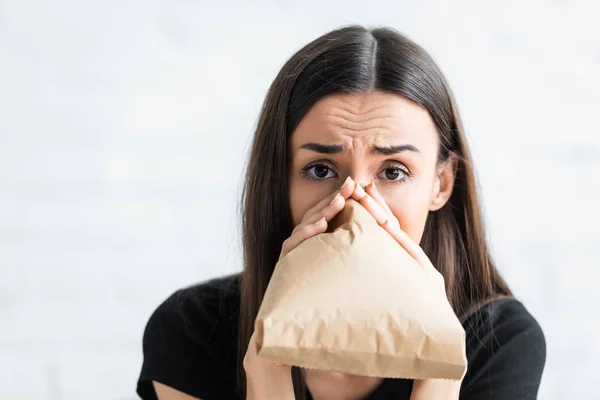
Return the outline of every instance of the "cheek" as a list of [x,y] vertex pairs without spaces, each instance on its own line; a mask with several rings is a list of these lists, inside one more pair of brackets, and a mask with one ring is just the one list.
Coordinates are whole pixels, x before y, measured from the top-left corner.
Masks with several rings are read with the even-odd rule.
[[415,190],[415,187],[408,186],[396,189],[380,190],[380,192],[395,216],[398,220],[403,231],[405,231],[412,240],[419,243],[423,234],[427,217],[429,213],[430,200],[429,196],[430,192],[427,190]]
[[307,210],[311,207],[308,203],[309,203],[307,197],[302,197],[295,195],[293,189],[290,192],[290,204],[293,222],[294,227],[298,225],[301,221],[303,217]]
[[328,183],[321,183],[317,184],[313,182],[306,181],[300,177],[292,177],[290,180],[290,205],[294,226],[297,226],[303,219],[307,211],[313,207],[336,189],[336,183],[326,184]]

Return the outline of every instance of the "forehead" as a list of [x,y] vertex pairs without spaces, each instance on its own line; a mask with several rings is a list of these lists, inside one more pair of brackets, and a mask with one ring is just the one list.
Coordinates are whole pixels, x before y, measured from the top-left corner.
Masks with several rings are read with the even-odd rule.
[[422,147],[437,145],[438,138],[435,126],[427,110],[402,96],[390,93],[377,91],[368,93],[352,94],[335,94],[325,97],[314,104],[302,120],[292,135],[292,146],[297,147],[307,142],[336,142],[340,143],[349,140],[359,140],[371,146],[376,145],[407,143]]

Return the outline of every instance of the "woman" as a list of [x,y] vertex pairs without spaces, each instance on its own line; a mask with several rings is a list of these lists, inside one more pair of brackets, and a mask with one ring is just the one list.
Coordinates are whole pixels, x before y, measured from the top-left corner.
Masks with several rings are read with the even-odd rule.
[[[493,264],[487,247],[471,158],[455,102],[442,74],[426,51],[393,30],[384,28],[371,30],[354,26],[333,31],[306,45],[285,64],[269,90],[259,120],[248,165],[243,202],[244,271],[239,275],[217,279],[178,291],[164,302],[151,317],[144,335],[144,362],[137,390],[143,399],[177,400],[206,399],[390,399],[536,399],[545,360],[545,340],[539,325],[510,291]],[[444,278],[447,297],[466,330],[468,369],[462,381],[382,379],[274,365],[257,356],[253,333],[254,321],[276,262],[303,241],[326,230],[328,221],[342,209],[349,197],[359,201],[424,268],[436,269]]]

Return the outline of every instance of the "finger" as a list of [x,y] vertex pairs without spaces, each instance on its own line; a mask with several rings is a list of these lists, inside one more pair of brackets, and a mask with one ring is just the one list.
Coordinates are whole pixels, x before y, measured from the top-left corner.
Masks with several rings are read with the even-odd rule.
[[412,257],[422,266],[429,271],[438,274],[440,273],[433,265],[429,259],[420,246],[409,237],[408,234],[398,227],[388,224],[384,228],[409,254]]
[[311,224],[316,222],[320,219],[324,217],[326,221],[329,221],[343,209],[345,205],[345,198],[339,193],[337,193],[331,202],[322,209],[307,217],[300,225]]
[[324,218],[320,218],[317,222],[310,224],[303,225],[300,229],[295,230],[289,238],[285,240],[282,245],[282,249],[280,257],[282,257],[298,246],[299,244],[303,242],[307,239],[318,234],[326,231],[327,227],[327,222]]
[[371,181],[365,188],[366,193],[374,199],[377,204],[383,209],[390,219],[392,223],[393,222],[400,226],[398,221],[396,217],[386,202],[378,191],[373,181]]
[[351,177],[347,177],[343,184],[338,191],[343,198],[348,199],[352,194],[354,190],[355,182]]
[[373,216],[382,227],[418,262],[422,266],[429,271],[441,276],[439,272],[433,265],[420,246],[415,242],[397,225],[390,222],[386,212],[383,209],[363,188],[357,185],[351,197],[360,202]]
[[[339,193],[343,198],[349,198],[352,193],[354,189],[354,180],[348,176],[343,184],[338,190],[322,200],[306,212],[303,219],[303,222],[307,221],[314,215],[330,204]],[[318,219],[311,218],[311,222],[318,220]]]
[[361,186],[357,184],[353,193],[352,198],[359,202],[371,215],[375,218],[379,225],[383,226],[389,224],[389,218],[387,214],[381,206],[370,196],[369,196]]

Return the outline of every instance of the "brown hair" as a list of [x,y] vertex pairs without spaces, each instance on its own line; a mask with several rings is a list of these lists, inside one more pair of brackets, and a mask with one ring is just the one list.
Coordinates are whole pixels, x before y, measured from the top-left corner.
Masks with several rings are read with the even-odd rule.
[[[457,156],[456,179],[452,195],[446,205],[428,216],[420,246],[445,278],[448,299],[459,318],[463,319],[484,303],[498,296],[511,295],[510,290],[497,271],[489,253],[471,158],[456,104],[447,82],[432,58],[417,44],[390,28],[367,29],[359,26],[349,26],[325,34],[299,50],[283,67],[269,89],[259,117],[248,165],[242,205],[244,266],[241,278],[241,294],[238,368],[240,389],[244,393],[245,382],[242,361],[254,328],[254,321],[279,255],[283,241],[290,235],[293,228],[290,206],[288,181],[290,166],[289,138],[311,106],[325,96],[335,93],[360,93],[377,90],[398,94],[427,109],[438,130],[440,142],[439,162],[444,162],[453,154]],[[297,398],[304,398],[304,388],[298,369],[293,370]]]

